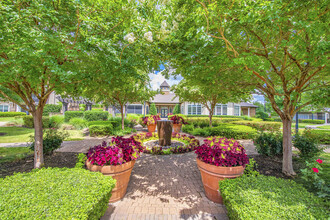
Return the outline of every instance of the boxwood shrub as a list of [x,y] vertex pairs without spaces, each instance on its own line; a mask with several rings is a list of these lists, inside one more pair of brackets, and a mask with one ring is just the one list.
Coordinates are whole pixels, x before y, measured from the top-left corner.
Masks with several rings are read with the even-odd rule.
[[[243,116],[239,116],[227,115],[213,115],[214,118],[243,118]],[[200,118],[207,118],[210,116],[208,115],[185,115],[186,117],[193,118],[199,117]]]
[[[55,122],[49,119],[51,118],[47,116],[43,116],[42,119],[43,128],[52,128],[57,126]],[[34,128],[34,123],[33,116],[29,115],[23,117],[23,123],[24,127],[30,128]]]
[[280,131],[280,129],[282,125],[282,123],[278,122],[259,121],[258,121],[235,121],[231,122],[234,124],[245,125],[254,128],[258,130],[275,131]]
[[69,122],[71,120],[69,119],[76,118],[80,118],[84,117],[84,111],[66,111],[64,114],[65,122]]
[[112,124],[107,124],[109,125],[90,125],[89,128],[90,136],[105,136],[112,135],[113,133],[113,128]]
[[111,196],[111,192],[115,185],[115,180],[98,172],[92,172],[82,169],[76,168],[72,169],[66,168],[44,168],[27,173],[18,173],[0,180],[0,193],[1,197],[0,204],[0,219],[100,219],[104,214],[108,206],[109,199]]
[[109,115],[110,114],[106,111],[85,111],[84,114],[84,119],[88,121],[100,121],[104,120],[103,121],[107,120],[107,119]]
[[303,134],[314,140],[318,143],[328,145],[330,145],[330,131],[328,130],[311,129]]
[[305,119],[299,119],[299,123],[303,123],[314,124],[324,124],[325,122],[325,120],[319,120]]
[[22,116],[26,116],[26,113],[24,112],[0,112],[0,117],[9,117]]
[[44,116],[49,116],[50,113],[59,113],[61,111],[62,105],[52,104],[47,104],[44,106],[43,115]]
[[222,181],[219,182],[221,194],[224,200],[224,203],[227,209],[229,218],[237,220],[244,219],[295,219],[300,220],[323,219],[328,219],[329,215],[325,205],[322,200],[309,192],[305,188],[291,180],[288,180],[267,176],[260,175],[256,176],[244,177]]

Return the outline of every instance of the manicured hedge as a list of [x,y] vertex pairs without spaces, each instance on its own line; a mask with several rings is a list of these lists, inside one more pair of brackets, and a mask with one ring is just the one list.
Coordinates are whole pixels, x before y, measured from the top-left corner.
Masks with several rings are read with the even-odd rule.
[[[57,123],[52,120],[49,119],[51,118],[47,116],[43,116],[42,119],[43,128],[52,128],[58,126],[55,124]],[[33,116],[29,115],[23,117],[23,123],[24,127],[30,128],[34,128],[34,123]]]
[[315,140],[319,143],[322,144],[330,145],[330,131],[328,130],[311,129],[308,135],[311,138]]
[[[214,118],[242,118],[245,116],[241,116],[225,115],[213,115]],[[208,115],[184,115],[187,117],[192,118],[196,117],[207,118],[210,116]]]
[[51,104],[47,104],[44,106],[43,115],[45,116],[49,116],[49,113],[58,113],[60,112],[62,107],[61,105]]
[[90,121],[89,123],[88,121],[88,126],[95,125],[110,125],[108,124],[112,125],[112,126],[114,129],[120,126],[120,123],[117,121]]
[[219,182],[221,194],[224,200],[224,203],[227,209],[229,218],[235,220],[258,219],[262,220],[267,219],[295,219],[300,220],[323,219],[328,219],[329,216],[323,201],[306,190],[305,188],[291,180],[288,180],[267,176],[260,175],[256,176],[244,177],[222,181]]
[[100,121],[104,120],[103,121],[107,120],[107,119],[109,115],[110,114],[106,111],[85,111],[84,114],[84,119],[86,119],[88,121]]
[[89,128],[90,136],[105,136],[112,135],[113,133],[113,128],[112,124],[108,124],[106,125],[90,125]]
[[108,206],[109,199],[111,196],[111,192],[115,185],[115,180],[98,172],[92,172],[82,169],[77,168],[73,169],[65,168],[44,168],[27,173],[18,173],[0,180],[0,219],[100,219],[104,214]]
[[84,117],[84,111],[66,111],[64,114],[65,121],[68,122],[71,120],[69,119],[76,118],[80,118]]
[[24,112],[0,112],[0,117],[9,117],[22,116],[26,116],[26,113]]
[[299,123],[303,123],[314,124],[324,124],[325,122],[325,120],[319,120],[305,119],[299,119]]
[[282,123],[278,122],[259,121],[258,121],[235,121],[231,122],[234,124],[245,125],[254,128],[258,130],[275,131],[280,131],[280,129],[282,125]]

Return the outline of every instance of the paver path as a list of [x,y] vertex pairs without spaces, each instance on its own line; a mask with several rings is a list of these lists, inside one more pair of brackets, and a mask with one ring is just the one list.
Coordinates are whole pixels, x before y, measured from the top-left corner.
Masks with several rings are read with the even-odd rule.
[[112,219],[116,220],[125,219],[182,219],[228,219],[226,212],[225,206],[214,203],[208,200],[205,196],[200,174],[195,160],[196,156],[193,152],[176,155],[152,155],[144,154],[136,161],[131,177],[126,196],[121,201],[111,204],[102,219]]

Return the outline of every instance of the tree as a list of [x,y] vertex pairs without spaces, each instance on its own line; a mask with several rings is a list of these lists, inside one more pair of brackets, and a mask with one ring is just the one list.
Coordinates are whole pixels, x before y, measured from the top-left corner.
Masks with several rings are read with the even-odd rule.
[[[318,1],[280,0],[270,1],[258,0],[252,1],[248,0],[238,1],[212,1],[194,0],[195,4],[182,4],[181,0],[172,3],[172,7],[178,12],[182,13],[185,18],[186,22],[190,22],[190,29],[186,32],[186,36],[190,37],[190,42],[186,41],[186,46],[192,42],[193,33],[204,33],[204,45],[210,42],[219,41],[224,42],[228,57],[236,64],[246,70],[246,76],[240,79],[255,85],[257,89],[269,99],[275,112],[280,116],[283,124],[283,164],[282,171],[287,175],[295,175],[292,165],[292,154],[291,127],[292,119],[296,112],[314,102],[313,94],[328,93],[329,89],[329,69],[326,65],[328,61],[328,43],[327,39],[328,33],[328,2],[324,0]],[[302,101],[302,94],[310,94],[308,98]],[[195,60],[192,55],[190,59],[186,56],[186,62]],[[323,98],[323,102],[329,102],[327,98]],[[282,100],[280,104],[276,99]],[[223,48],[222,44],[219,49]]]
[[74,94],[78,95],[83,87],[82,82],[96,74],[98,70],[97,64],[101,61],[95,60],[95,55],[104,53],[100,48],[106,43],[111,51],[110,41],[118,35],[114,30],[125,23],[132,14],[134,8],[120,1],[107,1],[103,0],[97,1],[86,0],[78,1],[71,0],[63,1],[48,1],[44,0],[36,1],[14,1],[0,1],[0,29],[2,37],[0,44],[0,94],[7,99],[19,105],[25,110],[30,112],[34,118],[35,136],[34,168],[40,168],[43,164],[43,141],[42,118],[44,107],[50,94],[55,91],[59,94]]
[[150,108],[150,114],[153,115],[157,115],[157,110],[155,104],[156,103],[151,103]]
[[179,104],[176,104],[173,110],[173,114],[175,115],[176,114],[180,114],[181,113],[180,106]]

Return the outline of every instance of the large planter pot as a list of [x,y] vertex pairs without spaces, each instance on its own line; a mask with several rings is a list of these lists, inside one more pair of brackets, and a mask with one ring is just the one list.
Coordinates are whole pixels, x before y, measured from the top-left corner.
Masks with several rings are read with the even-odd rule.
[[242,175],[244,171],[244,167],[243,166],[231,167],[222,167],[209,164],[206,163],[197,158],[197,164],[201,174],[202,180],[207,198],[216,203],[224,204],[219,190],[219,181],[223,180],[227,178],[234,178],[238,177]]
[[148,131],[151,132],[155,132],[156,128],[156,124],[151,124],[149,125],[148,126]]
[[176,133],[180,133],[182,125],[183,124],[173,124],[173,132]]
[[113,177],[116,181],[116,185],[114,189],[112,191],[112,195],[109,201],[110,203],[115,202],[121,199],[125,196],[127,188],[130,178],[131,172],[134,166],[135,162],[135,160],[130,161],[130,162],[119,165],[114,166],[112,165],[104,166],[92,165],[87,159],[86,164],[86,166],[88,170],[96,172],[100,172],[105,175]]

